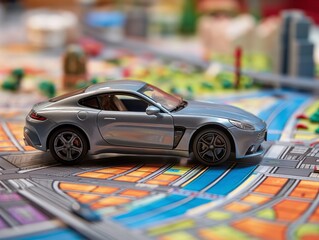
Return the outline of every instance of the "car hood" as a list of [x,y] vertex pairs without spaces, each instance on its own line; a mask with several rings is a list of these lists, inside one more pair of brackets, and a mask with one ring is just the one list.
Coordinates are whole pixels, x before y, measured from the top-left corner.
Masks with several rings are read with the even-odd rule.
[[200,116],[216,117],[244,122],[252,124],[259,127],[263,127],[265,123],[259,118],[251,113],[248,112],[237,107],[232,106],[223,104],[219,104],[207,102],[193,101],[188,101],[187,106],[181,110],[173,114],[179,115]]

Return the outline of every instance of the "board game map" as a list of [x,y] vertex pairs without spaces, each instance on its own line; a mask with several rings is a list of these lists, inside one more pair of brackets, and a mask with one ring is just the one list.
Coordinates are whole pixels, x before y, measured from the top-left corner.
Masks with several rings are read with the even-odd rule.
[[[209,94],[202,94],[194,87],[191,97],[198,100],[220,102],[240,107],[255,114],[266,121],[268,128],[268,140],[264,145],[265,153],[262,157],[227,161],[223,166],[208,167],[191,160],[167,156],[162,157],[125,155],[107,155],[91,156],[78,166],[63,166],[55,162],[48,153],[43,153],[25,145],[23,139],[24,120],[33,104],[46,99],[34,90],[15,93],[0,91],[0,239],[157,239],[161,240],[196,239],[319,239],[319,175],[315,170],[319,165],[319,135],[316,131],[319,125],[309,120],[319,107],[319,98],[308,93],[282,89],[253,89],[241,91],[226,91],[218,94],[219,90]],[[6,61],[6,55],[1,55],[2,65],[8,68],[28,64],[31,68],[40,64],[54,81],[60,77],[59,68],[59,60],[41,55],[31,58],[36,60],[29,61],[29,57],[20,56],[14,61]],[[90,68],[109,76],[118,74],[118,67],[93,61]],[[131,65],[131,61],[141,63],[140,59],[130,56],[127,65]],[[38,80],[33,76],[24,81],[28,83]],[[168,80],[161,80],[157,86],[168,84]],[[138,72],[143,81],[143,69]],[[44,78],[43,72],[39,71],[39,78]],[[1,69],[0,74],[7,74],[6,70]]]

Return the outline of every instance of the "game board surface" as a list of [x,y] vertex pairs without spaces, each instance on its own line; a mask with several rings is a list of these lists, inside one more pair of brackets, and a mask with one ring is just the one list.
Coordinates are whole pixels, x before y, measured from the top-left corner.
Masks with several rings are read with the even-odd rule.
[[[194,96],[200,100],[221,102],[234,105],[252,112],[267,122],[268,128],[268,141],[265,145],[265,154],[262,158],[231,160],[219,167],[207,167],[190,160],[170,157],[136,156],[91,156],[80,165],[70,167],[57,164],[48,153],[42,153],[24,145],[23,136],[24,119],[33,104],[44,98],[33,94],[24,93],[23,97],[24,101],[20,101],[22,94],[7,93],[1,92],[0,121],[0,239],[86,239],[188,239],[315,239],[319,237],[319,194],[319,174],[314,172],[315,166],[319,167],[319,149],[316,145],[319,136],[313,130],[316,126],[312,126],[308,130],[297,128],[297,124],[301,122],[308,124],[306,120],[296,117],[301,114],[311,115],[319,106],[318,98],[306,93],[295,92],[290,90],[258,90],[220,96]],[[85,216],[99,214],[102,221],[88,221]],[[87,214],[83,214],[73,206],[88,210]]]

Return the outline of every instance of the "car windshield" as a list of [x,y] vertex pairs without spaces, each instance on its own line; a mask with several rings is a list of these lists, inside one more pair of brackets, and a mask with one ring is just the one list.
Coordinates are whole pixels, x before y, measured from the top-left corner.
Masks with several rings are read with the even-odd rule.
[[179,97],[169,94],[154,86],[148,84],[139,90],[139,92],[150,98],[156,102],[161,104],[164,108],[170,111],[172,111],[178,108],[183,101],[183,99]]

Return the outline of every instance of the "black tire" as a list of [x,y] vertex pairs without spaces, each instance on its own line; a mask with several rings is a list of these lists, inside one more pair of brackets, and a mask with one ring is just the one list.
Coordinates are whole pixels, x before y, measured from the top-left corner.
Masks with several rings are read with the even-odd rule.
[[75,128],[67,127],[56,130],[52,135],[49,140],[49,149],[51,154],[55,160],[66,165],[72,165],[80,163],[86,155],[88,151],[88,143],[84,134]]
[[196,160],[206,165],[212,166],[220,164],[224,162],[229,159],[231,152],[231,143],[227,135],[222,131],[217,129],[209,128],[211,129],[206,129],[199,132],[195,137],[192,146],[193,155]]

